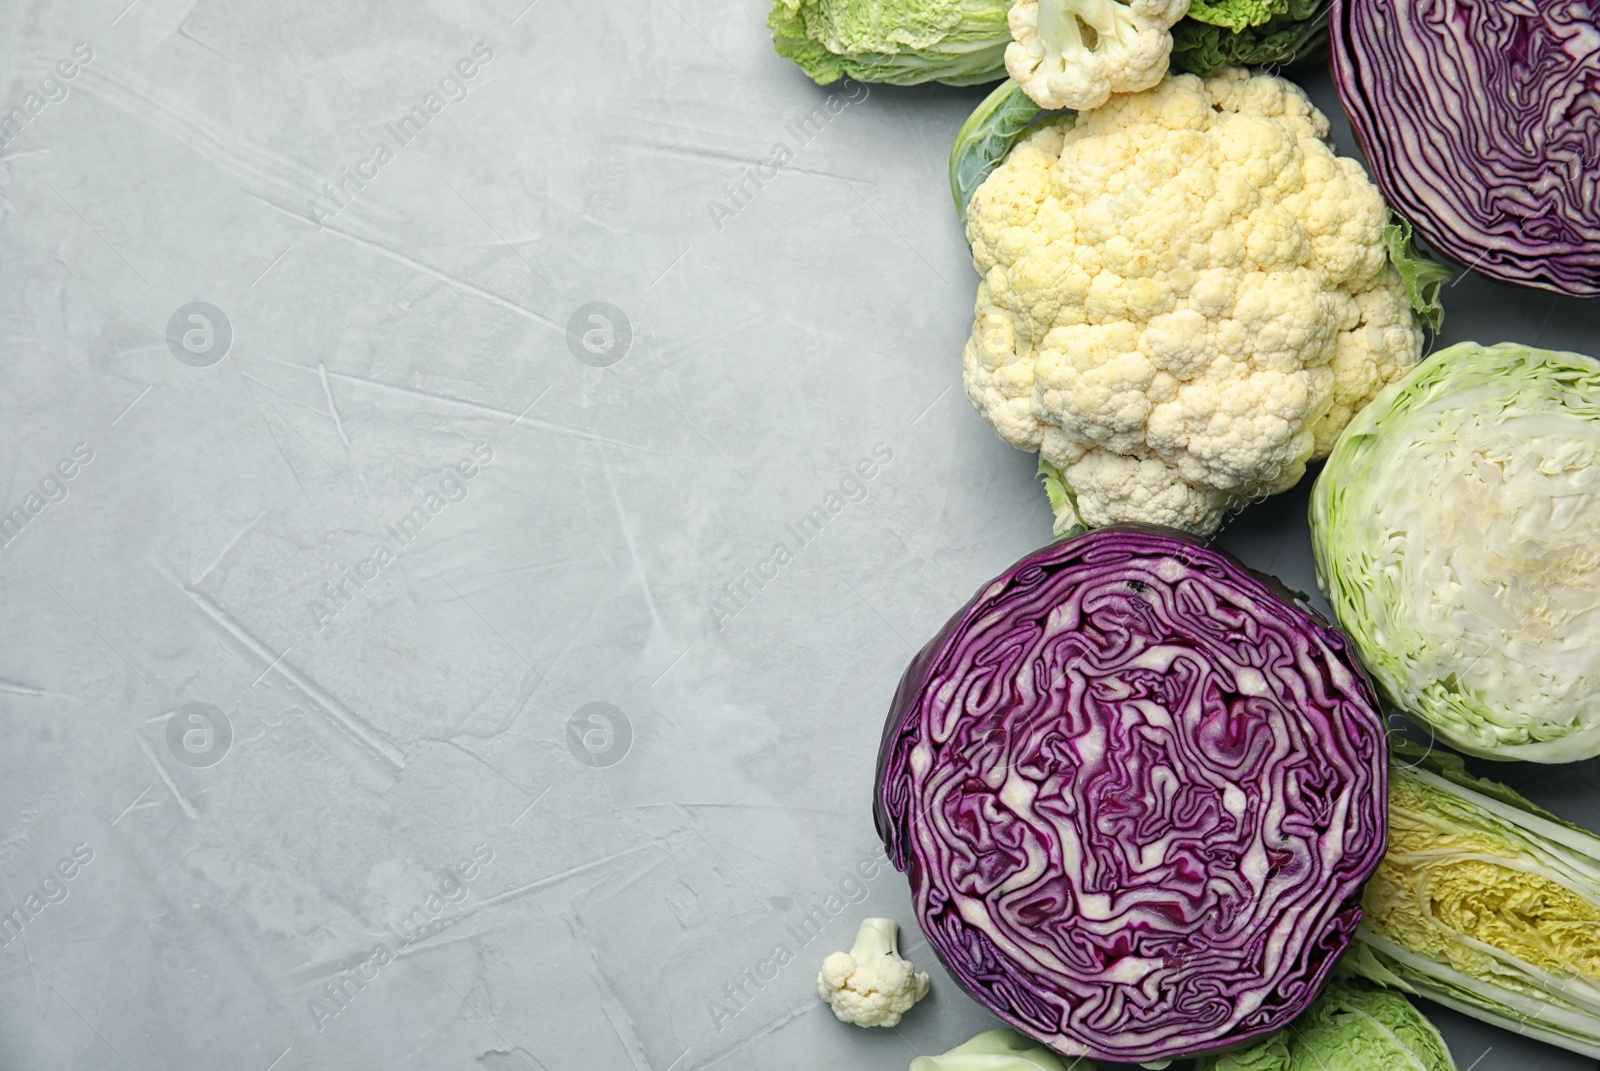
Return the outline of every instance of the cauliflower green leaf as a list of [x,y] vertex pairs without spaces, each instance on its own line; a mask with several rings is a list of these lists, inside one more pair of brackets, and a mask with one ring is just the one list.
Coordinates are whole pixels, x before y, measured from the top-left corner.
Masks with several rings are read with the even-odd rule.
[[[952,194],[961,220],[965,223],[967,205],[974,191],[1000,163],[1015,143],[1044,113],[1015,80],[1007,78],[984,99],[964,123],[957,135],[950,155],[949,175]],[[1063,121],[1070,122],[1070,113],[1062,113]]]
[[1041,456],[1038,462],[1037,477],[1043,485],[1055,519],[1053,529],[1055,535],[1065,537],[1081,533],[1086,530],[1077,511],[1075,495],[1059,468]]
[[1431,330],[1437,332],[1442,326],[1444,311],[1439,299],[1443,286],[1451,280],[1455,273],[1452,267],[1432,261],[1415,250],[1412,227],[1409,221],[1397,215],[1384,231],[1384,239],[1390,255],[1391,262],[1404,280],[1412,308]]

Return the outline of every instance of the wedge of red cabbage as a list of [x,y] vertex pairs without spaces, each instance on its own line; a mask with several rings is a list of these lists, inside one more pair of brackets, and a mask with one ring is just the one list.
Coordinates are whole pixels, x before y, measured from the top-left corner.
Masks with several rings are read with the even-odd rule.
[[908,873],[917,921],[951,976],[1006,1023],[1064,1055],[1143,1063],[1222,1050],[1283,1028],[1312,1002],[1359,924],[1361,892],[1386,846],[1386,741],[1374,694],[1341,635],[1285,589],[1207,544],[1168,529],[1123,525],[1091,531],[1029,555],[985,587],[912,661],[893,701],[878,762],[877,826],[895,865]]
[[1497,280],[1578,296],[1600,295],[1600,0],[1333,0],[1329,48],[1338,91],[1386,199],[1438,252]]

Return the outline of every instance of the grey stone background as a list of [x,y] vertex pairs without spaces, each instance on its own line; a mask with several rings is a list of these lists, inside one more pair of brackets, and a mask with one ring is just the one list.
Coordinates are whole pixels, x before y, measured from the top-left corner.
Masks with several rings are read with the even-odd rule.
[[[897,1068],[994,1023],[946,979],[913,929],[906,954],[935,975],[933,994],[894,1031],[845,1028],[814,998],[815,969],[867,913],[911,919],[902,877],[857,869],[872,855],[871,778],[882,715],[906,659],[980,583],[1050,536],[1031,459],[1004,446],[962,400],[958,365],[976,283],[944,181],[947,146],[981,90],[872,88],[805,141],[790,124],[831,97],[771,52],[759,0],[421,0],[324,4],[297,0],[14,0],[0,8],[0,104],[44,103],[0,151],[0,274],[7,358],[0,365],[0,507],[46,503],[0,554],[0,908],[42,907],[0,952],[0,1066],[7,1069],[384,1068],[698,1069]],[[1599,350],[1600,307],[1467,278],[1451,290],[1447,337]],[[1254,565],[1311,590],[1303,490],[1250,509],[1221,538]],[[1432,1008],[1466,1069],[1588,1068],[1586,1061]],[[1511,772],[1542,801],[1577,820],[1600,824],[1593,766]],[[892,454],[816,538],[776,563],[773,546],[876,450]],[[783,144],[794,158],[744,198],[727,189]],[[726,587],[769,560],[778,572],[732,613]],[[758,987],[749,981],[782,945],[794,958]],[[1325,76],[1302,76],[1323,108],[1337,110]],[[427,122],[400,134],[393,124],[420,104]],[[794,936],[808,914],[826,923],[809,944]]]

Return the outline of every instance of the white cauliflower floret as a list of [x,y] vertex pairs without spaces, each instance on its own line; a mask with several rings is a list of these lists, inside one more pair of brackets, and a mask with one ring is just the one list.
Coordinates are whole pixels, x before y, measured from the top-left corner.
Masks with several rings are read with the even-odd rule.
[[1188,0],[1048,0],[1016,0],[1007,15],[1013,40],[1004,55],[1008,74],[1043,108],[1086,110],[1099,107],[1114,93],[1138,92],[1156,85],[1166,72],[1173,43],[1169,28],[1187,13]]
[[899,1023],[903,1014],[928,993],[930,982],[927,972],[917,972],[897,951],[898,925],[893,919],[869,918],[862,922],[851,952],[835,952],[826,958],[818,978],[818,995],[830,1004],[837,1018],[844,1022],[866,1027],[878,1026],[893,1027]]
[[1142,520],[1211,535],[1228,510],[1295,485],[1309,461],[1324,457],[1354,413],[1419,362],[1423,332],[1383,243],[1389,210],[1357,162],[1333,155],[1327,122],[1298,87],[1281,79],[1228,68],[1208,78],[1179,75],[1146,92],[1119,96],[1073,122],[1052,121],[1017,145],[970,199],[967,230],[980,280],[973,331],[964,354],[966,394],[1005,440],[1058,468],[1067,490],[1056,529]]

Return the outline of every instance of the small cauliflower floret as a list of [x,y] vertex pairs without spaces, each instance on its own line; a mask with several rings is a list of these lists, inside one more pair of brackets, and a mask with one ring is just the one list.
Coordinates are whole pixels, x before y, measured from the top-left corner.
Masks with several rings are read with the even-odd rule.
[[927,972],[917,972],[909,962],[901,958],[897,951],[898,925],[893,919],[869,918],[862,923],[851,951],[833,953],[826,958],[818,978],[818,995],[829,1004],[838,1020],[864,1027],[893,1027],[899,1023],[903,1014],[928,993],[930,982]]
[[1004,53],[1007,71],[1030,98],[1044,108],[1085,111],[1100,107],[1115,93],[1139,92],[1157,84],[1166,72],[1173,43],[1169,28],[1187,13],[1188,0],[1019,0],[1009,10],[1009,24],[1013,40]]
[[1333,154],[1327,121],[1292,82],[1228,68],[1207,79],[1178,75],[1145,92],[1118,96],[1066,129],[1058,123],[1028,136],[976,191],[968,208],[967,235],[982,278],[964,364],[967,395],[1007,443],[1042,454],[1072,493],[1060,496],[1056,530],[1140,520],[1210,535],[1230,509],[1295,485],[1309,461],[1324,458],[1352,415],[1419,361],[1423,333],[1383,239],[1389,211],[1357,163]]

